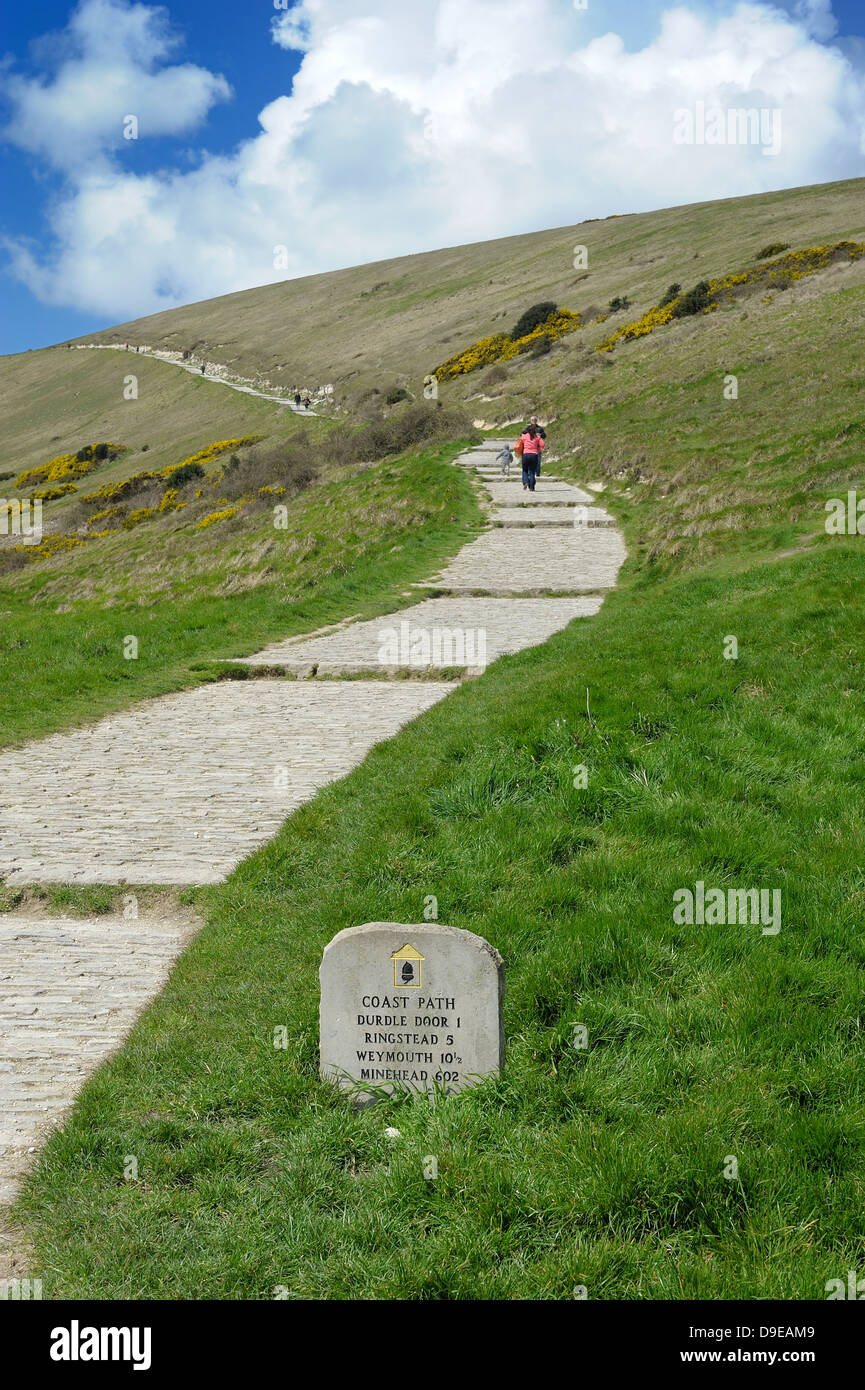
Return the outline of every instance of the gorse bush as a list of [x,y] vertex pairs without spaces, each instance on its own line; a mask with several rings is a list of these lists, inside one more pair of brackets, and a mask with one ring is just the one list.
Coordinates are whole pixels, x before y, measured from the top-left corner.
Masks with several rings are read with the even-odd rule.
[[681,294],[681,285],[677,282],[670,285],[660,301],[659,307],[662,308],[673,302]]
[[710,286],[708,281],[701,280],[698,284],[678,298],[674,304],[672,317],[679,318],[699,313],[708,308],[710,301]]
[[438,366],[433,373],[440,382],[449,381],[459,375],[467,373],[479,366],[507,361],[523,353],[529,352],[539,337],[547,336],[552,343],[582,327],[583,320],[580,314],[566,309],[553,308],[553,312],[527,334],[515,339],[503,333],[478,341]]
[[206,473],[201,464],[192,462],[185,462],[168,471],[164,475],[173,488],[180,488],[186,485],[191,480],[205,477]]
[[710,282],[702,281],[686,294],[651,308],[639,320],[625,325],[596,347],[595,351],[610,352],[617,344],[644,336],[675,318],[717,309],[721,302],[731,304],[739,297],[754,293],[760,287],[776,290],[783,289],[838,262],[853,262],[865,257],[865,242],[842,241],[803,248],[761,265],[753,265],[743,270],[729,273]]
[[771,243],[757,253],[756,260],[762,260],[777,255],[784,251],[789,249],[789,243]]
[[394,387],[386,393],[385,400],[388,405],[395,404],[403,400],[409,399],[409,393],[405,388],[399,387]]
[[557,305],[550,300],[533,305],[523,313],[512,330],[510,337],[515,340],[525,337],[538,327],[546,323],[550,316],[557,312]]
[[67,482],[85,475],[97,467],[100,462],[106,459],[114,460],[124,449],[124,445],[102,442],[81,447],[76,453],[64,453],[44,464],[25,471],[19,474],[15,484],[16,488],[25,488],[36,484],[60,482]]
[[56,486],[39,488],[35,489],[33,495],[35,499],[39,499],[46,501],[53,500],[77,492],[77,485],[73,483],[65,483]]
[[529,354],[532,358],[548,354],[551,350],[553,344],[552,340],[548,334],[541,334],[531,346],[529,350]]
[[625,310],[630,307],[630,299],[626,296],[616,296],[609,302],[608,309],[608,313],[615,313]]

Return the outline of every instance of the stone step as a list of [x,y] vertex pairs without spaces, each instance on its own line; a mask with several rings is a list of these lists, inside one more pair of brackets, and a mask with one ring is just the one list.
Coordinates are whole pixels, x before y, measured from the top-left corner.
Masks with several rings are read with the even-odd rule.
[[545,526],[578,528],[583,527],[615,528],[615,520],[599,509],[578,505],[541,506],[527,506],[501,507],[492,514],[493,524],[498,526],[523,527]]
[[464,547],[460,553],[432,582],[431,587],[440,592],[506,594],[593,593],[613,586],[626,553],[619,531],[605,528],[554,527],[537,541],[530,530],[496,528],[482,534]]
[[596,613],[600,603],[598,599],[520,600],[457,597],[434,598],[373,620],[359,622],[334,635],[309,641],[295,640],[274,644],[242,661],[244,665],[280,665],[289,671],[308,676],[315,665],[318,674],[342,674],[379,669],[382,673],[439,668],[479,669],[502,656],[542,642],[576,618]]
[[273,836],[287,815],[321,788],[357,766],[376,742],[389,737],[456,687],[436,681],[303,682],[261,679],[255,682],[221,682],[142,703],[73,733],[53,736],[0,754],[0,875],[10,883],[207,883],[221,881],[241,859]]

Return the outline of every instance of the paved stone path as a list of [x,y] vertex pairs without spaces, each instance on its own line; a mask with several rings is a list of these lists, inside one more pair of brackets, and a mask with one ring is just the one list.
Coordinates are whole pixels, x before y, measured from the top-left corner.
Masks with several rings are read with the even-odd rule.
[[451,692],[455,685],[441,682],[327,682],[299,685],[282,679],[255,682],[222,682],[142,703],[74,733],[55,735],[0,756],[0,875],[10,883],[190,884],[219,882],[245,857],[272,836],[290,812],[361,762],[370,748]]
[[538,595],[548,592],[567,594],[593,593],[612,586],[625,556],[625,550],[619,531],[602,528],[575,528],[565,517],[565,524],[551,531],[524,529],[510,531],[500,528],[486,532],[470,543],[426,586],[450,593],[484,592],[499,595],[513,594]]
[[507,505],[499,508],[495,514],[495,524],[501,526],[534,527],[538,526],[575,527],[585,526],[612,529],[616,526],[614,519],[598,508],[579,504],[575,506],[560,505]]
[[[77,349],[121,351],[132,357],[145,356],[171,366],[176,366],[192,374],[196,377],[225,386],[230,389],[276,403],[289,408],[295,413],[314,417],[315,411],[294,403],[293,399],[264,392],[244,382],[229,379],[225,374],[229,370],[220,364],[212,364],[212,369],[208,370],[207,365],[193,360],[179,360],[178,354],[141,345],[137,354],[132,348],[128,352],[124,344],[106,344],[89,343],[73,345]],[[200,371],[202,365],[206,366],[204,372]]]
[[144,1005],[162,988],[175,958],[193,934],[192,922],[103,917],[88,919],[0,917],[0,1204],[11,1200],[36,1147],[70,1107],[84,1080],[120,1043]]
[[501,478],[501,473],[497,473],[484,482],[494,504],[505,507],[524,506],[529,507],[559,505],[589,505],[593,500],[590,495],[565,483],[550,480],[543,476],[537,486],[535,492],[523,491],[520,482]]
[[[535,495],[523,491],[517,469],[505,480],[493,462],[501,441],[489,441],[456,461],[476,474],[486,494],[490,527],[420,589],[436,592],[405,609],[372,620],[347,622],[317,636],[286,639],[244,659],[248,665],[278,665],[305,679],[222,682],[139,704],[86,728],[0,753],[0,876],[10,883],[192,884],[220,881],[242,859],[273,836],[289,812],[361,762],[371,748],[450,693],[456,683],[432,678],[443,667],[475,672],[498,657],[541,643],[573,620],[596,613],[626,554],[621,538],[591,495],[544,472]],[[10,1198],[48,1127],[61,1121],[85,1078],[122,1041],[140,1010],[158,992],[193,929],[189,922],[114,917],[85,920],[0,916],[0,1201]],[[308,677],[373,672],[382,679],[316,680]],[[388,680],[394,674],[422,675],[423,679]],[[532,597],[553,590],[559,597]]]
[[[431,599],[374,620],[354,623],[339,633],[310,640],[296,639],[274,644],[245,660],[245,664],[280,665],[296,675],[329,674],[342,674],[379,667],[384,675],[408,666],[455,667],[478,668],[502,656],[542,642],[576,618],[594,614],[601,607],[601,596],[545,600],[462,597]],[[476,634],[483,634],[484,661],[477,660],[480,643]],[[424,661],[425,636],[429,638],[430,656]]]

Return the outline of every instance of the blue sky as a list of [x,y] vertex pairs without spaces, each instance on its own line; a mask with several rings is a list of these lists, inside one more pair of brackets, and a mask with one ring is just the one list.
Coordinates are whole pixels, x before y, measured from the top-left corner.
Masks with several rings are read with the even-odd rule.
[[[13,6],[4,26],[0,89],[0,259],[3,306],[0,353],[26,350],[170,306],[277,280],[396,255],[654,207],[861,175],[865,161],[865,9],[851,0],[674,4],[643,0],[443,0],[300,0],[289,9],[259,0],[171,0],[165,7],[122,0],[45,1],[39,6]],[[754,107],[777,115],[777,149],[755,140],[711,146],[673,135],[677,118],[702,108]],[[123,119],[138,120],[137,139],[123,139]]]

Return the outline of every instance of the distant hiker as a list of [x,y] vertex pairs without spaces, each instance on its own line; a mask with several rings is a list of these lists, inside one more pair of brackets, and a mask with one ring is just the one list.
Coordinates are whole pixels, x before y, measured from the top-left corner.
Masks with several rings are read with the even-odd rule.
[[545,442],[538,428],[534,423],[530,423],[515,446],[515,451],[522,457],[522,480],[524,490],[534,491],[536,477],[539,471],[540,458]]
[[202,375],[205,375],[206,365],[207,364],[203,364],[200,370]]
[[129,346],[128,341],[125,345],[125,350],[127,351],[129,350]]
[[509,476],[510,465],[513,460],[513,453],[509,445],[505,444],[500,451],[496,458],[496,462],[500,464],[501,468],[501,472],[503,476]]
[[310,397],[307,395],[304,399],[303,404],[304,410],[309,410],[311,405]]
[[301,396],[299,392],[295,392],[294,401],[295,407],[299,408],[301,404]]

